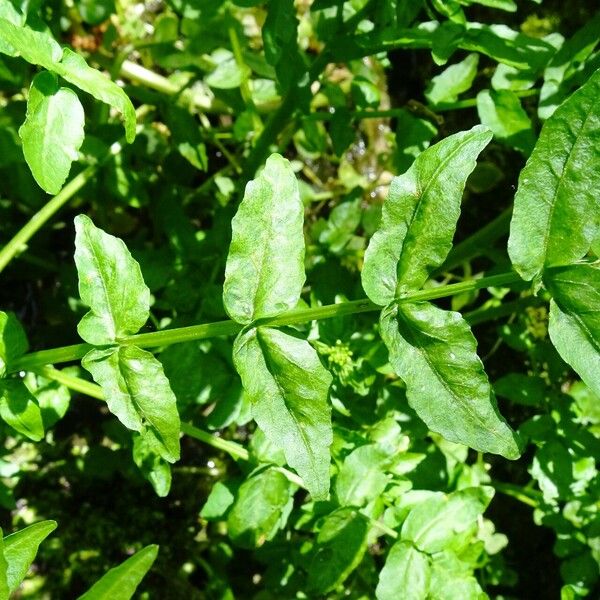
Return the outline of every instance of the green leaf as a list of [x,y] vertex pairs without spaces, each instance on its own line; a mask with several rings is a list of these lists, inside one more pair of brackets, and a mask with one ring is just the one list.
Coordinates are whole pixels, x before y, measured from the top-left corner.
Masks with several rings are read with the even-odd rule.
[[472,487],[460,490],[443,497],[434,496],[418,504],[411,510],[403,524],[401,532],[401,539],[411,541],[420,551],[432,554],[442,551],[453,540],[455,536],[467,530],[476,524],[477,519],[485,510],[493,498],[494,490],[490,487]]
[[398,305],[391,305],[382,312],[380,324],[381,335],[389,351],[391,365],[406,384],[408,402],[428,427],[450,441],[464,444],[479,451],[499,454],[510,459],[518,458],[520,454],[515,434],[500,415],[481,361],[476,353],[476,341],[468,325],[459,313],[443,310],[429,303],[402,303]]
[[232,222],[232,240],[227,260],[223,298],[225,307],[230,317],[237,322],[247,324],[259,318],[276,315],[296,307],[305,280],[304,263],[303,207],[300,197],[296,178],[289,162],[279,155],[272,155],[261,174],[247,185],[244,197]]
[[489,596],[483,592],[477,580],[473,575],[471,567],[463,562],[451,551],[440,553],[433,558],[431,569],[430,592],[428,599],[433,600],[488,600]]
[[376,590],[376,600],[396,600],[400,598],[407,600],[426,600],[428,593],[431,567],[427,555],[419,551],[410,542],[400,541],[394,544],[390,550],[383,568],[379,576],[379,580]]
[[320,362],[317,354],[309,343],[273,329],[263,327],[242,332],[235,341],[233,353],[235,366],[241,377],[244,388],[251,400],[254,419],[270,441],[284,451],[288,464],[298,472],[312,496],[317,500],[327,498],[329,487],[330,446],[332,442],[331,409],[328,404],[328,393],[332,377]]
[[327,516],[322,523],[317,537],[316,552],[308,568],[308,591],[318,595],[325,594],[340,585],[360,563],[367,548],[368,523],[353,509],[345,507],[337,510]]
[[362,506],[381,494],[389,481],[389,477],[385,472],[385,468],[390,462],[389,454],[380,447],[374,444],[370,444],[358,448],[349,454],[344,461],[336,480],[336,493],[340,505],[345,506],[351,505],[356,506]]
[[0,52],[4,52],[12,56],[20,56],[29,63],[41,66],[48,70],[53,72],[99,100],[115,108],[123,115],[127,140],[130,144],[134,140],[136,132],[136,115],[133,105],[123,90],[116,84],[99,71],[88,66],[84,58],[68,48],[62,48],[47,31],[37,31],[25,25],[21,26],[16,25],[5,19],[0,17],[0,36],[2,40],[0,47]]
[[234,494],[226,482],[217,481],[214,485],[211,490],[210,494],[200,513],[201,517],[208,520],[218,520],[224,517],[228,510],[233,504],[235,500]]
[[1,528],[0,530],[0,600],[9,600],[10,592],[8,585],[7,575],[8,565],[7,561],[5,557],[4,550],[3,533]]
[[81,320],[78,326],[78,332],[86,342],[96,345],[105,345],[134,334],[145,324],[149,316],[149,307],[150,293],[144,282],[139,265],[133,258],[122,240],[108,234],[97,228],[87,216],[81,214],[75,218],[76,239],[75,244],[75,258],[79,279],[79,290],[82,301],[91,309]]
[[14,533],[4,538],[4,555],[8,564],[7,575],[8,586],[11,592],[16,590],[23,580],[37,553],[40,544],[57,526],[56,522],[51,520],[47,520],[36,523]]
[[158,554],[159,547],[155,545],[149,545],[142,549],[119,565],[111,569],[85,593],[77,600],[128,600],[132,597],[140,583],[153,564]]
[[147,436],[135,435],[133,446],[133,460],[140,470],[144,477],[148,480],[159,497],[166,497],[170,490],[172,478],[170,465],[159,455],[154,450]]
[[581,264],[549,271],[544,280],[553,297],[550,308],[549,330],[550,338],[561,356],[581,377],[586,384],[596,395],[600,396],[600,270],[597,266]]
[[59,88],[56,76],[46,71],[39,74],[34,78],[29,92],[26,121],[18,131],[23,144],[23,152],[26,160],[37,183],[48,193],[55,194],[60,191],[68,175],[73,161],[77,159],[79,150],[84,138],[84,113],[83,108],[76,94],[68,88]]
[[292,507],[293,501],[292,485],[282,473],[273,469],[268,469],[256,475],[252,476],[241,485],[237,493],[235,501],[227,519],[228,533],[232,540],[242,547],[251,548],[259,547],[266,541],[273,539],[279,529],[284,527]]
[[213,53],[211,57],[216,64],[214,70],[205,77],[205,82],[211,87],[217,89],[233,89],[237,88],[251,76],[251,70],[246,64],[238,64],[233,53],[228,50],[222,49],[218,49]]
[[9,425],[18,432],[32,440],[39,441],[44,438],[44,429],[41,411],[36,399],[29,391],[23,381],[14,379],[8,379],[4,380],[0,380],[0,417]]
[[0,377],[3,377],[13,361],[27,352],[29,345],[24,329],[14,313],[0,311]]
[[597,167],[598,162],[597,147],[600,140],[600,70],[585,85],[562,104],[544,125],[534,150],[520,176],[518,189],[515,198],[508,249],[514,267],[525,280],[537,279],[546,267],[573,263],[584,256],[600,232],[600,198],[596,192],[600,187],[600,171]]
[[123,90],[100,71],[89,67],[84,58],[68,48],[64,48],[61,62],[52,69],[59,75],[69,82],[101,101],[113,107],[123,115],[127,142],[131,143],[135,139],[136,131],[136,115],[133,105]]
[[496,139],[504,141],[511,147],[516,149],[526,156],[530,155],[536,140],[529,117],[522,107],[518,96],[509,90],[483,90],[477,96],[477,110],[482,124],[490,128]]
[[110,411],[127,427],[142,434],[152,450],[171,464],[179,459],[179,445],[180,423],[175,397],[171,389],[160,362],[150,353],[133,346],[120,346],[101,350],[93,349],[82,359],[82,366],[90,372],[95,380],[102,388]]
[[544,72],[544,81],[540,91],[538,114],[541,119],[548,119],[568,95],[573,87],[573,77],[582,67],[600,41],[598,34],[600,27],[600,13],[598,13],[570,38],[565,42],[548,63]]
[[477,73],[479,58],[479,54],[471,53],[464,60],[450,66],[437,76],[433,77],[425,93],[427,100],[434,105],[455,102],[460,94],[470,89]]
[[442,264],[451,248],[466,180],[475,167],[477,157],[493,136],[489,130],[479,125],[469,131],[458,133],[447,138],[424,151],[405,174],[393,180],[388,198],[384,204],[380,228],[373,236],[366,251],[362,279],[364,289],[371,300],[379,305],[386,305],[396,297],[410,290],[420,289],[434,269]]

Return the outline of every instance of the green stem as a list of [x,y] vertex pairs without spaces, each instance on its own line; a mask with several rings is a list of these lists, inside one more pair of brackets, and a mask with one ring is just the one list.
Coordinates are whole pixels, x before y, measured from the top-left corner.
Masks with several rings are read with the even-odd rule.
[[495,481],[491,481],[490,485],[499,492],[503,494],[511,497],[533,508],[537,508],[542,500],[542,494],[534,490],[528,490],[516,485]]
[[[134,345],[141,348],[152,348],[214,337],[236,335],[244,326],[230,320],[135,335],[119,340],[120,345]],[[300,324],[312,321],[365,312],[379,311],[381,307],[366,299],[357,300],[311,308],[296,309],[277,316],[256,321],[253,325],[277,327]],[[505,286],[521,281],[517,273],[510,272],[413,292],[398,298],[399,303],[426,301],[448,297],[482,288]],[[93,347],[87,344],[78,344],[59,348],[30,353],[20,358],[9,365],[10,372],[32,369],[42,365],[73,361],[81,359]]]
[[[125,140],[119,140],[112,145],[107,153],[96,163],[88,166],[64,186],[59,193],[55,196],[36,213],[28,221],[0,251],[0,271],[1,273],[13,258],[25,250],[27,243],[47,221],[53,217],[76,193],[84,187],[89,180],[93,178],[101,166],[122,150]],[[138,119],[144,116],[150,108],[144,105],[136,111]]]

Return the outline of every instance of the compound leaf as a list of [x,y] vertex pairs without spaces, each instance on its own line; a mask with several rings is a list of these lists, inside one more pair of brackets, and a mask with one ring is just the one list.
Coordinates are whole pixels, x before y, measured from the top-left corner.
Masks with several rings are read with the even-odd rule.
[[482,363],[476,353],[476,341],[468,325],[459,313],[442,310],[432,304],[422,302],[391,305],[382,312],[380,324],[381,335],[389,351],[390,362],[395,371],[405,381],[408,402],[431,430],[440,434],[450,441],[465,444],[479,451],[499,454],[510,459],[518,458],[520,454],[514,433],[499,413]]
[[586,384],[600,397],[600,269],[596,266],[580,264],[548,272],[545,282],[553,297],[550,310],[549,329],[550,338],[561,356],[581,377]]
[[134,346],[121,346],[101,350],[93,349],[82,359],[82,366],[90,372],[95,380],[102,388],[110,411],[128,428],[141,433],[151,449],[165,460],[172,463],[179,459],[179,445],[180,421],[175,398],[161,364],[152,354]]
[[377,304],[386,305],[396,297],[409,290],[420,289],[433,270],[442,264],[451,248],[466,179],[476,166],[476,158],[491,139],[492,133],[484,126],[477,126],[469,131],[452,135],[421,153],[406,173],[393,180],[388,198],[384,204],[379,230],[373,235],[366,252],[362,278],[363,286],[370,299]]
[[60,191],[68,175],[73,161],[77,159],[79,150],[84,138],[84,113],[83,108],[76,94],[68,88],[59,88],[56,76],[47,71],[38,74],[33,80],[29,93],[26,119],[19,132],[23,145],[23,152],[26,160],[37,183],[48,193],[55,194]]
[[119,339],[136,333],[148,320],[150,292],[144,282],[139,264],[133,258],[123,241],[102,231],[86,215],[78,215],[75,220],[76,238],[75,260],[79,278],[79,290],[82,301],[91,309],[81,320],[78,326],[78,332],[86,342],[96,345],[104,345],[113,343]]
[[403,524],[401,532],[401,539],[411,541],[415,547],[422,551],[431,554],[442,551],[452,540],[455,536],[471,527],[485,510],[493,498],[494,492],[493,488],[487,487],[473,487],[460,490],[443,497],[434,496],[418,504],[411,510]]
[[332,442],[331,410],[328,404],[328,393],[332,377],[320,362],[317,353],[307,341],[296,338],[274,329],[262,327],[240,333],[234,344],[234,363],[253,405],[253,416],[269,440],[284,451],[288,464],[296,470],[315,499],[323,499],[327,497],[329,486],[330,446]]
[[532,154],[520,176],[518,189],[515,197],[508,249],[514,267],[525,280],[539,278],[546,267],[573,263],[585,256],[600,230],[600,198],[596,192],[600,187],[600,172],[597,168],[598,161],[597,150],[600,143],[600,70],[584,86],[563,103],[545,123]]
[[57,523],[51,520],[47,520],[36,523],[14,533],[4,538],[4,555],[8,564],[7,573],[7,578],[8,586],[11,592],[17,589],[24,578],[37,553],[39,545],[50,533],[56,529]]
[[128,600],[132,597],[140,583],[153,564],[158,554],[159,547],[155,545],[149,545],[142,549],[119,565],[111,569],[85,593],[78,600]]
[[15,379],[0,380],[0,417],[11,427],[23,435],[35,441],[40,441],[44,436],[44,429],[41,411],[37,401],[25,385],[23,381]]
[[263,172],[247,185],[244,198],[232,223],[232,240],[227,260],[223,298],[225,307],[230,317],[238,322],[247,324],[259,318],[276,315],[296,307],[305,279],[304,264],[303,207],[300,197],[296,178],[289,162],[279,155],[272,155],[267,161]]
[[428,593],[431,567],[428,556],[417,549],[409,542],[399,541],[394,544],[390,550],[383,568],[379,576],[379,582],[376,589],[376,600],[394,600],[401,598],[408,600],[425,600]]

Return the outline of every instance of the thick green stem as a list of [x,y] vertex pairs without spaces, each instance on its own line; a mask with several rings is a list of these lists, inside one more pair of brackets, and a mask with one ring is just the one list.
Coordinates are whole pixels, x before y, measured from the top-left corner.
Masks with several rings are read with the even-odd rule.
[[[242,329],[242,325],[230,320],[130,336],[118,341],[122,345],[133,345],[143,348],[161,347],[184,342],[223,336],[235,335]],[[256,321],[255,325],[276,327],[306,323],[311,321],[358,313],[377,311],[382,308],[365,298],[363,299],[311,308],[296,309],[277,316]],[[425,301],[448,297],[482,288],[505,286],[519,282],[520,278],[516,273],[511,272],[422,290],[404,295],[397,299],[399,303]],[[93,347],[87,344],[78,344],[59,348],[30,353],[13,362],[9,367],[10,371],[30,370],[42,365],[73,361],[80,359]]]

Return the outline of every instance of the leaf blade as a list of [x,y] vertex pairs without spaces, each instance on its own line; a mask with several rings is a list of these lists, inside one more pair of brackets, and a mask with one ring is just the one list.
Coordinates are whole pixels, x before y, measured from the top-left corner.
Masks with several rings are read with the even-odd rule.
[[93,378],[102,388],[110,411],[127,427],[142,434],[151,448],[165,460],[172,463],[179,459],[179,445],[180,421],[175,398],[160,362],[150,353],[133,346],[123,346],[104,350],[92,349],[82,360],[82,366],[91,373]]
[[376,593],[377,600],[394,600],[400,597],[410,600],[422,600],[426,598],[428,593],[431,569],[427,555],[421,552],[410,543],[405,541],[398,541],[391,548],[383,568],[380,573]]
[[366,252],[362,278],[363,286],[371,301],[381,305],[387,305],[398,295],[410,290],[419,289],[433,270],[442,264],[451,248],[466,179],[476,166],[476,158],[491,139],[492,133],[485,127],[477,126],[471,130],[450,136],[421,153],[406,173],[393,180],[388,197],[383,207],[381,224],[378,231],[372,237]]
[[54,194],[59,192],[68,176],[73,161],[77,159],[79,149],[84,139],[84,113],[83,108],[76,94],[68,88],[59,88],[56,77],[47,71],[38,74],[33,80],[29,94],[26,120],[19,130],[19,135],[22,141],[24,156],[36,181],[47,193]]
[[119,339],[136,333],[148,321],[150,292],[144,282],[139,264],[133,258],[123,241],[102,231],[86,215],[78,215],[75,220],[76,237],[75,244],[75,261],[79,278],[79,290],[82,301],[91,309],[81,320],[78,326],[78,332],[85,341],[94,345],[103,345],[113,343]]
[[4,538],[4,554],[8,563],[7,576],[8,587],[12,591],[16,590],[24,578],[31,564],[35,558],[39,545],[50,533],[56,529],[57,523],[51,520],[36,523],[14,533]]
[[550,309],[549,334],[552,342],[561,356],[581,377],[588,387],[600,397],[600,269],[591,265],[580,264],[548,273],[544,281],[553,296]]
[[330,446],[333,440],[331,421],[331,410],[327,401],[332,377],[321,364],[315,351],[309,343],[271,328],[260,328],[240,333],[234,344],[234,364],[242,379],[242,383],[252,402],[254,418],[269,440],[284,451],[288,464],[297,471],[315,499],[327,498],[329,483]]
[[149,545],[142,549],[119,565],[111,569],[86,592],[78,600],[129,600],[135,592],[139,584],[152,566],[158,554],[159,547],[155,545]]
[[391,364],[396,372],[406,383],[408,402],[430,429],[451,441],[467,445],[479,451],[499,454],[510,459],[517,458],[521,454],[514,433],[499,413],[480,359],[476,353],[476,342],[467,324],[459,313],[443,310],[429,303],[403,303],[390,306],[382,312],[380,323],[381,335],[389,351]]
[[540,277],[546,267],[573,263],[585,255],[600,231],[600,201],[595,192],[600,186],[600,172],[595,167],[597,159],[596,150],[600,141],[600,69],[586,83],[556,110],[543,126],[539,139],[519,179],[519,184],[515,198],[508,245],[509,256],[515,268],[524,279],[529,280]]
[[5,380],[0,380],[0,417],[10,426],[21,434],[34,441],[39,441],[43,439],[44,435],[44,429],[42,415],[39,405],[36,399],[27,388],[22,380],[10,379]]
[[294,308],[298,302],[305,279],[304,266],[303,206],[300,198],[297,181],[289,162],[279,155],[272,155],[267,161],[263,172],[247,185],[245,195],[232,222],[232,240],[227,260],[223,297],[224,304],[229,316],[237,322],[247,324],[259,318],[276,315]]

